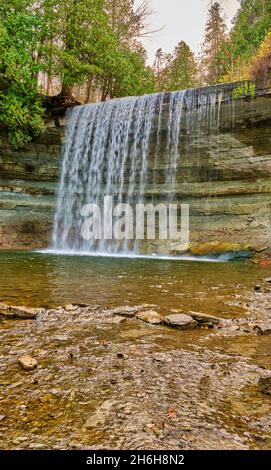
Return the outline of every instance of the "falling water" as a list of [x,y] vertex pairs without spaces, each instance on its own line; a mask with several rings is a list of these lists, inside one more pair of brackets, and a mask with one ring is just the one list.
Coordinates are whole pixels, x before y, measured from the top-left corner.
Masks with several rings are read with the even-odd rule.
[[[188,90],[169,93],[152,94],[139,97],[132,97],[76,107],[69,112],[56,211],[54,221],[52,245],[54,250],[113,253],[140,252],[140,244],[132,240],[85,240],[80,233],[82,222],[81,208],[86,204],[94,203],[103,208],[103,199],[105,195],[113,196],[115,203],[128,203],[145,202],[144,197],[147,186],[155,190],[159,171],[163,168],[163,179],[168,188],[168,199],[173,201],[179,160],[182,156],[179,147],[185,143],[191,132],[199,133],[201,129],[211,129],[219,126],[219,116],[222,93],[212,91]],[[150,166],[151,158],[154,162]]]

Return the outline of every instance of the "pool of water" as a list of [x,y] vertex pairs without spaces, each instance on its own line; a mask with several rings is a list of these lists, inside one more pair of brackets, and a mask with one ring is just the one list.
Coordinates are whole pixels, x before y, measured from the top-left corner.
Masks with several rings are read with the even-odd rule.
[[99,304],[111,306],[146,303],[159,305],[162,310],[183,308],[218,313],[229,315],[238,308],[238,298],[239,294],[244,300],[247,292],[251,292],[255,285],[271,274],[271,269],[263,269],[248,262],[238,261],[233,261],[225,263],[201,262],[184,260],[102,257],[86,256],[69,256],[57,254],[22,251],[0,251],[0,301],[12,304],[22,304],[32,306],[55,306],[71,303],[85,303],[94,305]]

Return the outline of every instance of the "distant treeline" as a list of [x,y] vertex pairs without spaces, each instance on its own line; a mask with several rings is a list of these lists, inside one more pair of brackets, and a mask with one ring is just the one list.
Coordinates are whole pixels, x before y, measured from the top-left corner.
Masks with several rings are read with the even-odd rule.
[[229,34],[223,18],[223,10],[219,2],[214,2],[209,9],[204,38],[200,56],[196,57],[184,40],[178,44],[172,54],[166,54],[159,48],[153,67],[146,66],[146,53],[141,42],[142,37],[155,33],[148,27],[148,18],[151,13],[147,0],[140,4],[134,0],[7,0],[0,0],[0,124],[7,129],[11,141],[17,146],[24,143],[44,130],[44,96],[55,94],[71,99],[74,94],[80,95],[80,103],[94,100],[105,100],[117,97],[188,88],[204,85],[267,76],[271,65],[271,0],[243,0]]
[[271,0],[243,0],[235,17],[230,32],[227,31],[223,10],[219,2],[214,2],[209,9],[205,29],[205,33],[199,57],[195,56],[187,44],[183,40],[178,44],[172,54],[165,54],[160,48],[157,52],[154,69],[157,89],[161,91],[165,89],[172,90],[219,83],[223,83],[260,77],[264,80],[267,76],[271,67]]

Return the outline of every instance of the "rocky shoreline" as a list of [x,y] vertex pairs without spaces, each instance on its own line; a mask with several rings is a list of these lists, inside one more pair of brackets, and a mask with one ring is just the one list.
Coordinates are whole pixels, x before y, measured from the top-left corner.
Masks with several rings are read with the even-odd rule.
[[52,309],[38,309],[0,305],[1,368],[0,373],[0,444],[2,449],[148,449],[269,449],[271,442],[271,383],[270,344],[271,324],[270,279],[266,279],[262,285],[257,286],[246,301],[240,300],[245,313],[241,318],[224,319],[198,312],[169,311],[167,315],[161,314],[155,305],[126,306],[112,309],[100,306],[68,305]]

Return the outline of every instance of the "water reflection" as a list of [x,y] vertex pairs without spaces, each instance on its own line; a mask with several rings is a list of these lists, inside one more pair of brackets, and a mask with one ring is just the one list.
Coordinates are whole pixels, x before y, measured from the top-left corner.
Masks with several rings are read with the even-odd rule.
[[123,304],[151,303],[159,305],[162,310],[175,309],[199,309],[204,312],[223,314],[227,316],[234,312],[238,311],[239,295],[245,300],[247,294],[255,284],[271,274],[271,270],[264,270],[251,264],[242,262],[220,263],[203,263],[184,261],[108,258],[97,257],[65,256],[39,253],[7,251],[0,251],[0,301],[16,304],[54,306],[72,302],[78,303],[101,304],[111,306]]

